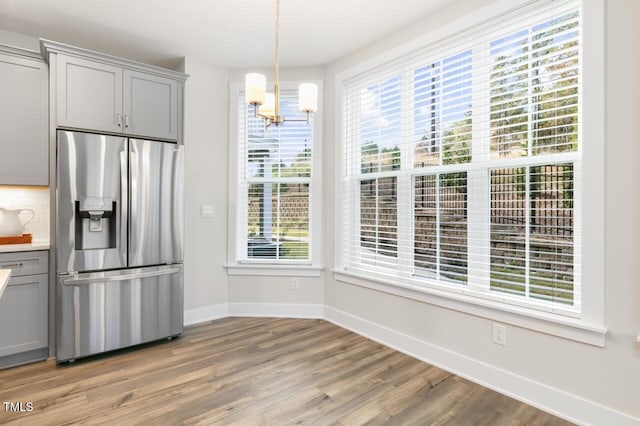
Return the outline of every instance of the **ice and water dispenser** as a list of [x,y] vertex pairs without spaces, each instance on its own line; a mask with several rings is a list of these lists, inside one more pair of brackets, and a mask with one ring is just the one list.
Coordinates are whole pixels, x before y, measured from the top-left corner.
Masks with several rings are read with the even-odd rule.
[[116,203],[112,198],[106,197],[80,197],[80,199],[75,201],[75,229],[75,250],[108,249],[117,247],[116,232],[117,226]]

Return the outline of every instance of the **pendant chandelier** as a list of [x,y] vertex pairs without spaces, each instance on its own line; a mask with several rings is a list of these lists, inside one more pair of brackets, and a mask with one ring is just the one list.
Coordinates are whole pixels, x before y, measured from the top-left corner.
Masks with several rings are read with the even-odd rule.
[[275,31],[275,80],[273,93],[266,93],[266,76],[258,73],[248,73],[245,77],[245,96],[247,104],[253,105],[254,116],[264,118],[266,127],[273,125],[278,126],[287,121],[305,121],[309,124],[309,115],[317,110],[318,100],[318,89],[317,85],[310,83],[304,83],[299,85],[298,92],[298,100],[299,110],[306,114],[306,119],[288,119],[280,114],[279,68],[279,27],[280,1],[276,0]]

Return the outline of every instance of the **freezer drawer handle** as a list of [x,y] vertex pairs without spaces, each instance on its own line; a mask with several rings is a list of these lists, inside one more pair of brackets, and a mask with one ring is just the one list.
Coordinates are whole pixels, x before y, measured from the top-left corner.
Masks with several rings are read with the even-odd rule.
[[18,262],[16,263],[12,263],[2,264],[1,268],[18,268],[23,267],[24,264],[22,262]]
[[101,282],[114,282],[121,281],[144,278],[173,274],[181,271],[181,268],[170,268],[167,269],[129,274],[103,277],[92,277],[90,278],[85,275],[80,275],[76,277],[62,280],[63,284],[69,286],[78,286]]

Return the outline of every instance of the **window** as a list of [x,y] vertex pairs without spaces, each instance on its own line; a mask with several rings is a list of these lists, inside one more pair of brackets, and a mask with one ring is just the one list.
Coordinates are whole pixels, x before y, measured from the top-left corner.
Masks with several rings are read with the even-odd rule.
[[230,220],[233,224],[233,239],[230,252],[230,265],[292,265],[305,266],[318,264],[317,226],[320,214],[310,207],[316,202],[317,176],[316,157],[318,153],[316,124],[319,114],[311,114],[308,123],[303,120],[307,117],[298,111],[297,100],[297,90],[290,90],[285,82],[280,94],[280,113],[289,120],[281,125],[265,127],[264,120],[254,115],[253,108],[244,102],[244,93],[240,85],[232,85],[232,107],[237,113],[232,116],[233,134],[233,154],[239,167],[231,169],[232,195],[235,200]]
[[552,4],[502,17],[499,25],[489,24],[342,80],[342,217],[340,269],[420,287],[461,293],[486,300],[579,317],[582,311],[581,248],[583,143],[582,10],[577,1]]

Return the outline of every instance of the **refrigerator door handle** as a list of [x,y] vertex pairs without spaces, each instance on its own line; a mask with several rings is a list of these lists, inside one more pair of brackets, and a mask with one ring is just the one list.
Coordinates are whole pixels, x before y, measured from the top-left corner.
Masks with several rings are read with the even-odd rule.
[[120,247],[120,252],[125,262],[127,261],[128,254],[127,253],[127,245],[128,225],[129,193],[128,184],[129,186],[128,177],[128,164],[127,145],[125,141],[125,150],[120,153],[121,170],[120,207],[120,234],[118,239],[117,246]]
[[133,151],[134,147],[131,143],[129,155],[129,174],[130,196],[129,198],[131,214],[129,220],[129,238],[128,242],[129,252],[129,266],[132,266],[132,256],[137,256],[140,235],[138,235],[139,215],[137,200],[139,196],[139,173],[138,156],[137,152]]
[[62,283],[67,286],[80,286],[95,283],[124,281],[145,278],[174,274],[179,272],[183,269],[180,267],[168,267],[168,268],[130,273],[109,275],[108,273],[102,273],[98,274],[94,273],[79,274],[69,278],[62,279]]

